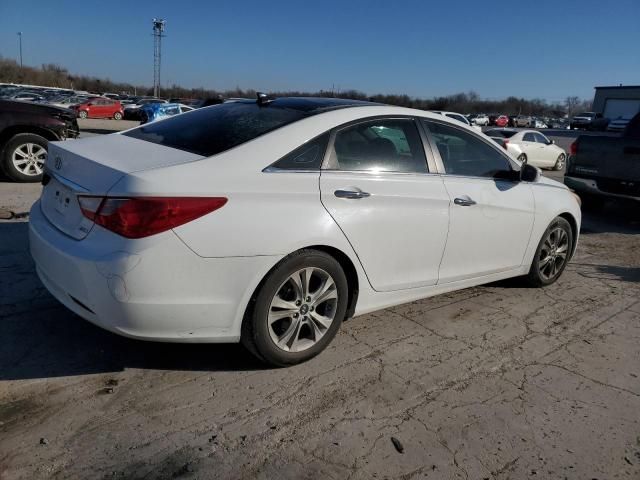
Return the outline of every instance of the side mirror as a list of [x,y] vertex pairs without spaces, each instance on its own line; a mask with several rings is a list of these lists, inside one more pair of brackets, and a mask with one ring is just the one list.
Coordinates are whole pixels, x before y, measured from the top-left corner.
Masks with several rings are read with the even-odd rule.
[[555,141],[553,140],[549,140],[547,144],[550,145],[555,144]]
[[520,172],[520,180],[527,182],[534,182],[538,180],[540,176],[540,170],[537,168],[525,162],[522,165]]

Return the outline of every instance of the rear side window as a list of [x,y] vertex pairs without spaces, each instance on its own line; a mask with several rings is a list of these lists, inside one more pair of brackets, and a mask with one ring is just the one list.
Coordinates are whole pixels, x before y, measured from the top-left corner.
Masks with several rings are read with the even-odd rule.
[[179,115],[157,123],[148,124],[123,134],[130,137],[205,156],[212,156],[227,150],[310,115],[304,111],[288,108],[280,108],[273,106],[262,107],[254,102],[231,102],[195,110],[189,115]]
[[414,121],[410,119],[383,119],[361,123],[339,130],[336,134],[328,168],[336,170],[382,172],[428,173],[425,154],[420,136]]
[[533,133],[525,133],[523,136],[523,141],[528,142],[536,142],[535,137]]
[[481,177],[493,177],[500,172],[512,169],[508,160],[496,149],[474,135],[461,129],[434,122],[425,121],[439,152],[447,174]]
[[321,166],[329,139],[329,134],[328,132],[306,143],[285,156],[270,167],[282,170],[293,170],[297,171],[304,170],[319,170]]

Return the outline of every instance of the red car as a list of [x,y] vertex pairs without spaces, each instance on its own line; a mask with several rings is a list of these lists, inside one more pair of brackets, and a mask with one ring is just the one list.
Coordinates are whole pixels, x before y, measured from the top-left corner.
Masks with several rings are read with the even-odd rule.
[[124,112],[122,105],[119,101],[104,97],[89,98],[86,102],[70,107],[76,111],[78,117],[83,119],[88,118],[112,118],[116,120],[120,120],[123,118]]
[[505,127],[509,124],[509,120],[508,116],[504,115],[500,115],[495,121],[495,125],[499,127]]

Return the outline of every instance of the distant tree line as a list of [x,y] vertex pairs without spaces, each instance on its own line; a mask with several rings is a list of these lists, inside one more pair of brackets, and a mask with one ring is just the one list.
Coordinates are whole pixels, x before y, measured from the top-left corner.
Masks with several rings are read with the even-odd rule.
[[[550,104],[541,99],[527,99],[511,96],[502,100],[484,100],[474,91],[432,98],[417,98],[402,94],[377,94],[372,96],[356,90],[328,91],[322,90],[317,92],[288,91],[282,92],[268,92],[275,96],[326,96],[365,100],[406,107],[428,110],[442,110],[466,113],[501,113],[509,115],[521,114],[542,116],[547,115],[552,116],[571,115],[578,111],[591,110],[591,101],[582,100],[576,96],[567,97],[564,102]],[[109,79],[72,74],[65,68],[55,64],[44,64],[39,68],[27,66],[22,67],[14,60],[0,57],[0,83],[16,83],[75,89],[98,93],[108,92],[133,95],[152,95],[153,91],[151,87],[113,81]],[[239,88],[222,91],[200,88],[187,89],[175,84],[161,89],[161,95],[166,98],[208,98],[255,97],[255,89],[244,90]]]

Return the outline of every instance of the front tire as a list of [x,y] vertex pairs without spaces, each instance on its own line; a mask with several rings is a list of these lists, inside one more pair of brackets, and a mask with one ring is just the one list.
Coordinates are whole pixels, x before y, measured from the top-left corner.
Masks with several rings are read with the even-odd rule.
[[270,273],[263,282],[248,309],[242,326],[241,341],[248,350],[261,360],[273,366],[289,366],[309,360],[326,348],[338,331],[346,313],[348,298],[348,283],[342,267],[332,256],[320,251],[305,249],[285,257]]
[[0,163],[5,174],[12,180],[19,182],[41,182],[43,170],[47,155],[47,139],[37,134],[25,133],[14,135],[6,144],[0,159]]
[[79,118],[83,119],[87,119],[88,118],[88,114],[87,112],[83,110],[78,113]]
[[561,217],[556,217],[551,223],[543,235],[538,246],[529,272],[526,277],[526,281],[530,286],[537,287],[547,286],[555,282],[560,276],[564,270],[571,254],[574,242],[572,229],[568,221]]

